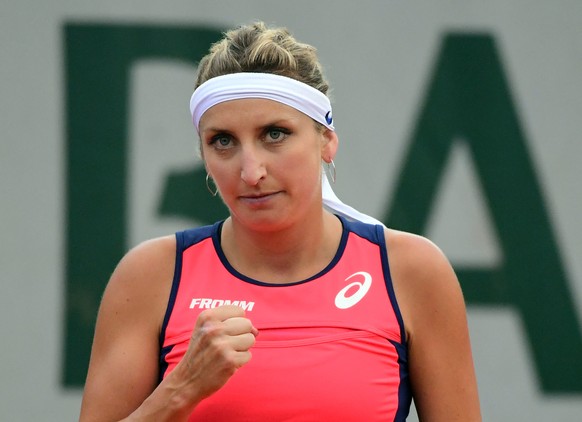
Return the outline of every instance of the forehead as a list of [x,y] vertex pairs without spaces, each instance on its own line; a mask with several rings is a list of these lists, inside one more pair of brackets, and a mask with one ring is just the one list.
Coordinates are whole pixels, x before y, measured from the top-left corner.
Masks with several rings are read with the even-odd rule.
[[200,120],[200,130],[201,132],[210,127],[217,127],[237,125],[261,125],[283,120],[299,124],[312,122],[311,118],[292,107],[273,100],[265,99],[246,98],[226,101],[215,105],[208,109],[202,116]]

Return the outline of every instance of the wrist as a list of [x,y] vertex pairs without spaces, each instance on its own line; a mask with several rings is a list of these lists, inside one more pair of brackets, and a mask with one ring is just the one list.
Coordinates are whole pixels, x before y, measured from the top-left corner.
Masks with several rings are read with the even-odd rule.
[[127,421],[154,421],[158,422],[167,421],[186,421],[195,408],[202,399],[199,392],[200,389],[190,381],[183,381],[179,370],[173,370],[158,386],[154,391],[131,416]]

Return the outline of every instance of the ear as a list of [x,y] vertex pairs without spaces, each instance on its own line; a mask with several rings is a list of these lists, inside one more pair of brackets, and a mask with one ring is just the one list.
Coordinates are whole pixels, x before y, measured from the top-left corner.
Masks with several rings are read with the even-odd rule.
[[322,135],[323,139],[323,142],[321,154],[322,160],[326,162],[326,163],[330,163],[334,158],[337,152],[339,141],[336,132],[326,128]]

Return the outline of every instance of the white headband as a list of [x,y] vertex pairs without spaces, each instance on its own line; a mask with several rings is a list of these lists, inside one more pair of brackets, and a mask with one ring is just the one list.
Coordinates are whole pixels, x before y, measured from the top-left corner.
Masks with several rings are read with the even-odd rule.
[[312,118],[329,129],[334,130],[332,118],[332,110],[329,98],[318,90],[304,83],[288,77],[267,73],[256,73],[245,72],[224,75],[212,78],[200,85],[194,92],[190,100],[190,110],[195,128],[199,133],[199,123],[202,116],[208,109],[217,104],[231,100],[249,98],[259,98],[272,100],[290,106]]

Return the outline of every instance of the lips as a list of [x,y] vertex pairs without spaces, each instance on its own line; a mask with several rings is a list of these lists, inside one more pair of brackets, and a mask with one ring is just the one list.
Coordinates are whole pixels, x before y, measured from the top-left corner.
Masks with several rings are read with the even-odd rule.
[[239,198],[242,201],[251,204],[260,204],[268,201],[278,194],[280,192],[266,192],[264,193],[255,193],[243,195],[240,195]]

